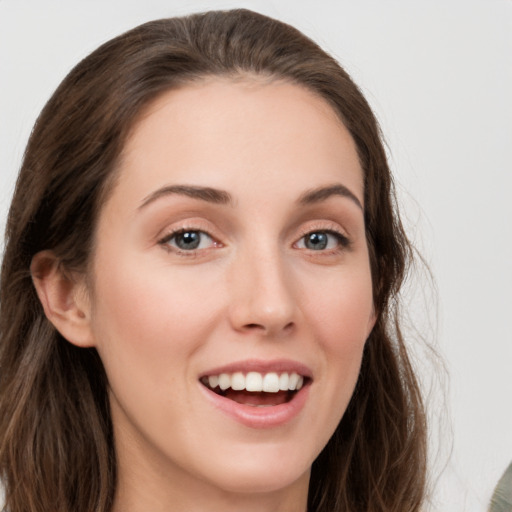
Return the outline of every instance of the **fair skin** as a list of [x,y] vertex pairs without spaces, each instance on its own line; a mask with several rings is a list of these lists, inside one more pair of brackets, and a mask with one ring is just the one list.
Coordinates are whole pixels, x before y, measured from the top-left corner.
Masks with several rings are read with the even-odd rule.
[[[109,380],[119,477],[114,512],[197,512],[202,511],[305,512],[311,465],[329,439],[347,407],[358,376],[364,344],[375,322],[371,278],[364,225],[363,180],[354,142],[329,105],[310,92],[289,83],[248,79],[210,79],[163,94],[136,124],[123,152],[116,184],[100,215],[90,278],[64,276],[50,252],[40,253],[33,262],[36,288],[49,318],[69,341],[77,345],[97,347]],[[265,378],[267,392],[214,388],[220,375],[233,387],[241,375],[243,387],[259,386]],[[277,385],[299,378],[299,390],[279,391]]]

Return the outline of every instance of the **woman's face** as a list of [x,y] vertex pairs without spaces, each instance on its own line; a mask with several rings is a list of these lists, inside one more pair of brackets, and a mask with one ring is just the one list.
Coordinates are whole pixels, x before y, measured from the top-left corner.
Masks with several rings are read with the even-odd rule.
[[344,413],[358,377],[364,344],[374,324],[371,278],[363,215],[363,177],[353,140],[327,103],[310,92],[289,83],[213,79],[166,93],[154,103],[136,125],[123,153],[118,181],[100,216],[96,241],[90,319],[91,336],[105,366],[110,385],[110,395],[121,481],[151,475],[186,490],[196,485],[237,492],[275,491],[299,485],[306,488],[311,464],[328,441]]

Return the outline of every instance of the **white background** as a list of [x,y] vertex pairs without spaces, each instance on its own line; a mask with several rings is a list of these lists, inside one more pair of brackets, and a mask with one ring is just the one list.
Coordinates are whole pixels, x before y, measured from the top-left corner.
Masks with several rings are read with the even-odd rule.
[[[247,7],[294,24],[337,57],[360,85],[378,115],[386,137],[408,231],[429,263],[437,283],[437,308],[429,293],[414,306],[413,322],[419,322],[421,331],[433,321],[425,336],[435,342],[447,365],[449,380],[443,407],[443,385],[435,384],[430,402],[433,422],[432,443],[435,448],[441,440],[441,453],[432,452],[437,462],[432,475],[440,475],[433,496],[433,510],[456,512],[485,511],[494,484],[512,458],[512,332],[509,321],[512,311],[512,4],[510,0],[419,1],[411,0],[333,0],[329,1],[283,0],[223,1],[119,0],[0,0],[0,226],[2,230],[20,161],[33,121],[51,93],[72,66],[105,40],[146,20],[213,8]],[[442,381],[442,371],[422,364],[423,379],[428,383]],[[447,456],[453,442],[453,452],[447,462]]]

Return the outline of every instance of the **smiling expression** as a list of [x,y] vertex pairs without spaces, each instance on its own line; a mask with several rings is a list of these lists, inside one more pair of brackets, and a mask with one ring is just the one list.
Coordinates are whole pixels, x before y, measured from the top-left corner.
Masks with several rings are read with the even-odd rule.
[[314,94],[288,82],[236,81],[210,79],[163,94],[142,116],[128,139],[120,163],[118,180],[100,215],[96,236],[90,329],[92,345],[96,346],[108,375],[121,485],[131,478],[165,481],[174,493],[200,486],[235,492],[271,492],[294,487],[307,488],[310,466],[333,433],[348,404],[358,376],[364,345],[374,323],[371,276],[365,235],[363,177],[354,142],[329,105]]

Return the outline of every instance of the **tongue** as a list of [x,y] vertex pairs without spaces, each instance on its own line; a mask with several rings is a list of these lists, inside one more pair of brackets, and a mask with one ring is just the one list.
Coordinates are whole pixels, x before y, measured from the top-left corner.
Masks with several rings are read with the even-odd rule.
[[225,391],[225,397],[241,404],[255,406],[273,406],[285,403],[289,400],[289,392],[285,391],[280,391],[276,393],[257,392],[237,391],[230,389]]

